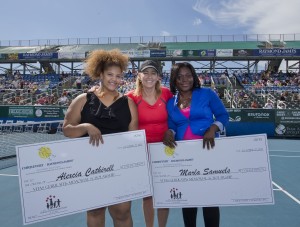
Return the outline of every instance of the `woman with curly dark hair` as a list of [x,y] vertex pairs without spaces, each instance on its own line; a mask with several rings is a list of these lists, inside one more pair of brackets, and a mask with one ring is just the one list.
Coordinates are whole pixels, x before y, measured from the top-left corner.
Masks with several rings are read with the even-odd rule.
[[[138,118],[136,105],[131,99],[119,93],[117,89],[121,82],[128,63],[128,57],[117,50],[108,51],[102,50],[95,50],[87,57],[85,71],[93,80],[100,80],[100,85],[91,92],[81,94],[74,99],[70,105],[65,116],[63,127],[64,135],[68,137],[73,138],[85,136],[89,136],[89,140],[90,144],[98,146],[100,142],[103,143],[102,135],[105,134],[124,132],[138,129]],[[131,213],[131,201],[113,205],[108,207],[109,212],[113,220],[114,226],[132,227],[133,223]],[[87,212],[87,223],[89,227],[105,227],[105,207],[96,209]]]

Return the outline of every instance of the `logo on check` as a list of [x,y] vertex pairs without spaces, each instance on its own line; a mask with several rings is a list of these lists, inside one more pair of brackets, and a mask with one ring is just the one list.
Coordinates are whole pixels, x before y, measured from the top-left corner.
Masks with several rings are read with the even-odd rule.
[[183,193],[182,195],[182,191],[181,193],[177,188],[172,188],[170,191],[170,195],[171,199],[175,200],[180,199],[182,199]]
[[46,200],[46,206],[48,210],[55,209],[55,208],[59,208],[61,205],[61,200],[57,198],[56,197],[56,196],[51,195],[47,197]]

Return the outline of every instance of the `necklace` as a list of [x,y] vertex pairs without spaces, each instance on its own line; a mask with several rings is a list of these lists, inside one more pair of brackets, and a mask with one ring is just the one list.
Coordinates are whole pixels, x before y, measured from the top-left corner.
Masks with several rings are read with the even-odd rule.
[[179,96],[179,98],[178,105],[180,109],[184,109],[190,106],[191,102],[191,98],[192,98],[191,96],[186,98],[184,98],[181,96]]
[[[100,91],[99,97],[101,98],[105,97],[106,93],[102,91],[101,93]],[[119,97],[120,93],[118,91],[117,94],[113,97],[113,101],[114,101]]]

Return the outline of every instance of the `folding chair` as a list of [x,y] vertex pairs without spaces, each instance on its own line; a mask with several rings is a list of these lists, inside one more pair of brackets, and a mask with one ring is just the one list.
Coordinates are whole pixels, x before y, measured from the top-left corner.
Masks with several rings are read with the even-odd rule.
[[3,126],[2,131],[2,132],[11,133],[12,132],[13,124],[14,123],[13,120],[7,120]]
[[35,121],[27,121],[25,127],[24,128],[24,132],[33,132],[34,125]]
[[15,122],[19,125],[15,125],[13,128],[13,132],[23,132],[23,128],[24,124],[23,126],[24,121],[22,120],[17,120],[17,122]]
[[48,132],[50,129],[50,125],[47,124],[49,123],[40,123],[37,127],[37,132],[40,133],[48,133]]

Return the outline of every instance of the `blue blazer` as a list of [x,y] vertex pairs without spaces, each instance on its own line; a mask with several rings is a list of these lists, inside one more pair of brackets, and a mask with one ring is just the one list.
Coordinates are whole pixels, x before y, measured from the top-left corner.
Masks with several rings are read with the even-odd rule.
[[[207,129],[214,123],[219,126],[218,122],[224,126],[228,123],[229,119],[229,115],[221,100],[213,90],[209,88],[198,88],[193,90],[192,95],[190,110],[190,116],[188,120],[180,111],[177,105],[178,101],[178,95],[173,96],[167,103],[168,119],[168,127],[176,132],[175,136],[175,140],[182,140],[187,129],[188,125],[190,125],[192,132],[197,135],[203,136]],[[221,127],[220,130],[224,130]]]

